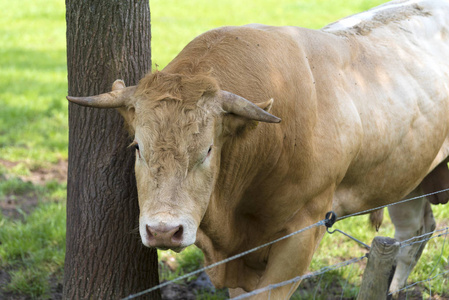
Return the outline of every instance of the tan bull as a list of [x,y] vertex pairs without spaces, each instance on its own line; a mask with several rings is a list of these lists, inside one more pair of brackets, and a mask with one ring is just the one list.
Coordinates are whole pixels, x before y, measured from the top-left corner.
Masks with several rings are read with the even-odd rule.
[[[445,160],[449,154],[449,0],[395,1],[341,20],[320,30],[311,30],[295,27],[274,27],[254,24],[240,27],[223,27],[205,33],[191,41],[167,67],[144,77],[136,87],[125,87],[122,81],[115,81],[112,93],[83,98],[67,97],[70,101],[87,106],[118,109],[128,124],[136,149],[136,173],[140,210],[140,235],[145,246],[179,251],[194,243],[204,251],[207,264],[221,260],[322,220],[328,210],[334,210],[340,217],[401,200],[411,193],[418,194],[424,189],[446,187],[437,173],[449,178]],[[211,270],[209,274],[216,287],[229,287],[232,296],[244,290],[248,291],[286,280],[305,273],[324,231],[324,227],[317,227]],[[396,228],[396,237],[402,240],[432,230],[435,225],[428,200],[423,199],[391,207],[390,212]],[[417,244],[402,250],[391,290],[403,285],[422,250],[422,245]],[[286,299],[294,290],[290,286],[272,291],[272,299]],[[437,202],[448,201],[445,195],[432,201]]]

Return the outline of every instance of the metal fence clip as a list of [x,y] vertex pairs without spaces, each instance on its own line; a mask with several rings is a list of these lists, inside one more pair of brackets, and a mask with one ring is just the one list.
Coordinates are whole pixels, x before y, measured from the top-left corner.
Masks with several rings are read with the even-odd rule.
[[332,234],[337,231],[341,233],[351,239],[359,243],[364,246],[367,250],[370,250],[370,246],[344,232],[338,229],[331,231],[328,229],[331,228],[335,222],[337,218],[336,212],[330,211],[326,213],[324,223],[326,227],[327,232],[330,234]]

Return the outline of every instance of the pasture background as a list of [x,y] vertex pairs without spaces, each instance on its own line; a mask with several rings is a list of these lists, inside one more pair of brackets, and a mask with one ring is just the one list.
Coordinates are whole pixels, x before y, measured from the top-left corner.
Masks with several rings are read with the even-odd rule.
[[[13,297],[19,299],[34,298],[38,299],[57,298],[61,290],[65,245],[65,199],[66,187],[65,178],[68,146],[67,103],[65,99],[67,88],[65,25],[65,3],[61,0],[28,0],[12,1],[0,0],[0,68],[0,210],[0,298]],[[294,25],[311,28],[319,28],[342,17],[365,10],[384,2],[380,0],[328,1],[271,0],[223,1],[194,0],[190,1],[156,0],[150,2],[152,21],[152,56],[153,66],[161,69],[194,37],[212,28],[227,25],[241,25],[251,23],[261,23],[273,25]],[[302,298],[330,299],[334,297],[349,299],[356,295],[365,262],[362,262],[305,282],[295,296]],[[358,244],[336,233],[324,237],[311,266],[312,270],[352,258],[362,256],[365,252]],[[169,252],[160,253],[162,279],[171,278],[200,267],[202,255],[194,246],[179,255]],[[444,237],[430,241],[410,281],[425,280],[437,261],[440,261],[433,275],[448,267],[449,247],[444,247]],[[366,216],[343,221],[334,225],[369,244],[375,235],[392,236],[392,225],[387,219],[378,233],[369,228]],[[413,297],[420,299],[419,293],[428,298],[431,289],[433,299],[449,298],[448,277],[442,276],[426,284],[420,284]],[[449,226],[449,208],[434,207],[438,227]]]

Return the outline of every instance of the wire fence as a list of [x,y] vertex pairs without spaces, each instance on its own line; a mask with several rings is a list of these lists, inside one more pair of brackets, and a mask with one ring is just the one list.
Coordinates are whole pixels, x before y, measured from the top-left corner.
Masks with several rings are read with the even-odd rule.
[[122,300],[133,299],[161,288],[173,283],[190,277],[201,273],[209,269],[213,268],[231,261],[249,254],[280,241],[288,238],[292,236],[308,230],[312,228],[324,225],[325,220],[324,219],[320,221],[304,228],[282,237],[267,243],[235,255],[223,260],[189,273],[179,277],[175,279],[158,285],[151,288],[135,294],[130,295]]
[[[433,276],[432,275],[436,269],[436,268],[440,263],[443,257],[443,253],[445,248],[447,236],[449,235],[449,226],[418,236],[412,238],[401,242],[401,248],[413,245],[419,243],[423,243],[428,241],[432,239],[444,236],[444,240],[442,246],[441,253],[437,261],[434,265],[431,271],[428,276],[428,278],[420,281],[415,282],[400,289],[396,291],[390,292],[389,295],[392,295],[409,289],[421,283],[428,282],[436,278],[445,274],[449,273],[449,270],[444,271],[437,274]],[[440,233],[433,236],[429,236],[434,233]],[[417,248],[415,255],[416,255],[420,248]],[[409,265],[410,270],[414,266]],[[431,287],[429,287],[430,294],[431,296]],[[428,238],[421,239],[426,236]],[[446,259],[449,260],[449,257]]]
[[[441,272],[433,276],[432,275],[434,271],[439,264],[442,258],[442,254],[444,250],[447,235],[449,235],[449,226],[444,228],[440,229],[418,236],[416,236],[400,243],[400,249],[417,243],[423,243],[435,238],[442,237],[444,236],[444,240],[441,251],[441,254],[438,261],[434,265],[427,279],[412,283],[396,291],[391,292],[387,295],[392,295],[409,289],[419,284],[419,283],[428,282],[438,277],[449,273],[449,270]],[[230,300],[236,300],[245,299],[249,297],[263,293],[286,285],[295,283],[300,281],[306,279],[320,275],[338,269],[354,264],[360,261],[368,256],[366,253],[365,255],[326,267],[314,272],[301,276],[296,277],[286,281],[281,282],[276,284],[272,284],[263,288],[232,298]],[[437,235],[409,243],[404,243],[404,242],[428,236],[437,232],[441,232]],[[340,298],[343,299],[343,290]],[[268,295],[268,299],[271,297]],[[409,267],[412,268],[411,264]]]
[[243,299],[265,292],[287,285],[296,283],[303,280],[320,275],[355,263],[364,259],[368,256],[365,253],[365,255],[342,262],[329,266],[323,268],[319,270],[302,276],[298,276],[289,280],[281,282],[276,284],[272,284],[260,289],[258,289],[248,293],[230,299],[237,300]]
[[[239,258],[273,244],[318,226],[325,226],[329,220],[325,218],[311,225],[269,242],[235,255],[223,260],[204,267],[153,287],[135,294],[127,296],[122,300],[134,299],[156,290],[199,274],[205,271]],[[325,267],[317,271],[293,278],[279,283],[273,284],[267,286],[233,298],[234,300],[243,299],[265,292],[269,293],[268,297],[270,298],[271,292],[274,289],[291,284],[335,270],[357,263],[367,257],[366,253],[364,256],[349,259],[349,260]],[[449,226],[422,235],[416,236],[401,242],[401,248],[413,245],[417,243],[423,243],[436,238],[445,236],[440,256],[438,261],[434,266],[428,278],[408,285],[397,291],[393,291],[390,295],[407,290],[420,283],[428,282],[438,277],[449,273],[449,269],[432,276],[436,266],[440,263],[446,242],[446,238],[449,233]],[[364,214],[391,206],[426,197],[432,195],[449,191],[449,188],[435,192],[415,197],[410,198],[394,203],[377,207],[360,212],[336,218],[336,220],[342,220],[350,217]],[[360,241],[343,232],[338,230],[347,236],[361,243]],[[414,267],[410,264],[410,268]],[[436,235],[432,234],[439,233]]]

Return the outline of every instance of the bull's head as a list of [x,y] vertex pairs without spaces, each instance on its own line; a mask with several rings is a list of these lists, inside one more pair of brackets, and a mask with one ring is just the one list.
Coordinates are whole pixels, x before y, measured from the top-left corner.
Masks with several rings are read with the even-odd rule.
[[231,123],[250,123],[255,121],[277,123],[281,120],[267,112],[273,100],[257,105],[235,94],[220,90],[217,83],[209,76],[170,75],[157,72],[144,78],[138,86],[128,87],[120,80],[114,82],[112,92],[90,97],[66,97],[72,102],[84,106],[102,108],[117,108],[124,118],[131,133],[134,137],[133,146],[136,152],[135,171],[136,175],[140,212],[139,229],[143,244],[147,246],[179,251],[195,242],[197,230],[209,203],[219,171],[222,143]]

